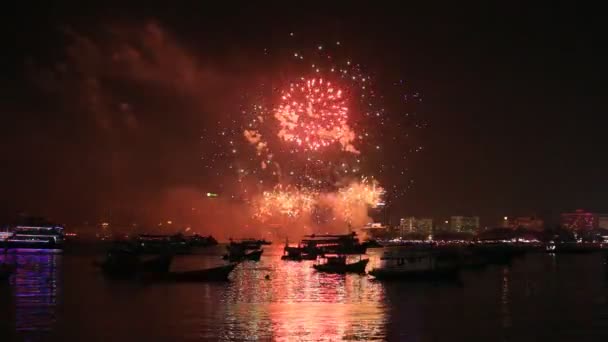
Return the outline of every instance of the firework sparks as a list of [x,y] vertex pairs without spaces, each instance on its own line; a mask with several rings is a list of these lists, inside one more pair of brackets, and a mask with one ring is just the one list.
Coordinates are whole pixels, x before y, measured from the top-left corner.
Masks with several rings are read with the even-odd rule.
[[[230,136],[227,154],[236,156],[233,169],[238,170],[239,186],[253,209],[255,219],[262,222],[270,222],[275,220],[320,225],[342,222],[356,225],[368,223],[367,209],[384,205],[383,198],[385,191],[371,175],[387,177],[389,173],[399,173],[402,179],[406,169],[384,162],[384,157],[391,153],[400,153],[400,159],[405,159],[405,153],[412,153],[411,148],[402,142],[409,132],[405,122],[395,120],[388,116],[383,106],[394,102],[387,101],[388,94],[377,92],[376,77],[364,73],[360,65],[347,56],[339,56],[335,51],[341,44],[317,45],[312,49],[292,51],[287,57],[290,61],[288,77],[270,78],[270,82],[262,82],[255,91],[243,95],[244,105],[241,109],[241,125],[237,128],[240,139]],[[400,102],[407,99],[398,88],[405,83],[401,80],[393,84],[395,94],[389,98]],[[394,198],[399,190],[408,188],[392,185],[389,197]],[[387,142],[391,144],[391,148],[385,148]],[[409,117],[410,113],[406,113],[403,118]]]
[[352,143],[355,139],[355,134],[348,124],[348,113],[347,100],[341,90],[322,78],[313,78],[309,79],[302,79],[296,83],[292,83],[287,91],[284,91],[281,97],[282,102],[275,111],[274,117],[279,121],[280,127],[278,136],[285,141],[292,142],[305,149],[315,151],[335,143],[339,143],[344,151],[358,154],[359,152]]
[[306,190],[299,190],[293,187],[288,186],[284,187],[279,184],[270,191],[264,191],[261,197],[254,202],[254,217],[263,222],[274,217],[284,217],[290,219],[295,219],[306,213],[311,212],[316,202],[318,194],[314,192]]

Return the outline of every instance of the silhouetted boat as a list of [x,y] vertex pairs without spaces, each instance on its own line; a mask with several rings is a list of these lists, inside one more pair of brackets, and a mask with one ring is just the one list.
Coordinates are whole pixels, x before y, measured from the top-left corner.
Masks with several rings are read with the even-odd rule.
[[405,271],[392,269],[374,268],[368,273],[376,279],[381,280],[387,280],[432,281],[454,281],[459,279],[459,270],[456,268],[443,268],[424,270],[411,270]]
[[319,263],[312,265],[314,269],[320,272],[345,274],[343,273],[358,273],[360,274],[365,273],[365,269],[370,259],[361,259],[353,263],[347,263],[347,256],[339,255],[337,256],[328,256],[319,258]]
[[302,253],[302,251],[300,247],[291,247],[287,245],[284,248],[282,257],[281,258],[282,260],[286,260],[299,261],[303,260]]
[[599,245],[591,243],[564,242],[554,243],[556,242],[549,242],[545,247],[545,251],[549,253],[556,253],[583,254],[597,252],[603,250]]
[[157,235],[143,234],[136,237],[134,247],[136,252],[140,254],[159,254],[163,253],[182,254],[190,254],[192,246],[184,236],[180,234],[172,235]]
[[263,249],[259,249],[251,252],[238,252],[232,251],[228,254],[223,256],[223,259],[226,260],[233,262],[248,260],[255,261],[259,261],[263,253]]
[[136,254],[131,251],[123,250],[115,250],[109,252],[105,260],[98,265],[106,276],[117,278],[130,278],[142,273],[165,273],[169,271],[173,256],[169,254],[162,255],[146,260],[141,260]]
[[380,248],[384,246],[378,242],[378,241],[374,239],[370,239],[363,242],[362,245],[366,247],[367,248]]
[[178,272],[171,272],[160,274],[148,274],[143,278],[152,281],[188,282],[200,282],[223,281],[227,281],[230,273],[232,272],[237,265],[237,263],[232,263],[227,265],[201,270]]
[[262,239],[258,239],[248,238],[247,239],[243,239],[239,241],[236,241],[231,239],[228,248],[234,247],[239,248],[245,250],[255,250],[260,249],[262,245],[271,245],[272,243],[268,241]]
[[0,281],[7,281],[12,274],[14,273],[15,269],[16,268],[12,265],[11,265],[4,263],[0,263]]
[[385,253],[381,259],[384,265],[381,267],[373,269],[368,273],[378,280],[397,280],[420,281],[453,281],[459,279],[459,269],[453,261],[446,260],[442,260],[433,252],[429,250],[410,250],[406,251],[401,251],[397,253]]
[[214,246],[218,244],[218,241],[212,236],[211,235],[207,236],[201,236],[197,234],[194,235],[188,238],[186,238],[187,243],[191,246],[194,247],[205,247]]

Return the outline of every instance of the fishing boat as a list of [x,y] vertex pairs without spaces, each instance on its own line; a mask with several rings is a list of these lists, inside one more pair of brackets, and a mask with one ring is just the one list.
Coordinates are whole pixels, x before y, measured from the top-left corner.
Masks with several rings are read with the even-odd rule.
[[363,259],[359,258],[359,260],[352,263],[348,263],[346,255],[335,255],[333,256],[326,256],[318,258],[318,263],[314,264],[313,267],[316,270],[320,272],[333,273],[345,274],[346,273],[356,273],[363,274],[365,273],[365,269],[370,259]]
[[227,281],[230,274],[238,264],[236,263],[232,263],[230,264],[211,268],[199,270],[180,272],[171,272],[160,274],[149,274],[143,278],[150,281],[186,282],[204,282],[223,281]]
[[406,250],[395,253],[387,252],[381,257],[382,266],[371,270],[368,274],[379,280],[398,280],[421,281],[451,281],[459,279],[459,269],[454,262],[447,260],[443,260],[430,250]]

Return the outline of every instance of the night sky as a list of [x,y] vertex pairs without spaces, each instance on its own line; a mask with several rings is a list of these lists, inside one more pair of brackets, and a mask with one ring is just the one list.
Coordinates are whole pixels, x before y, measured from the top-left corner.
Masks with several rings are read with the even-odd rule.
[[[269,68],[257,57],[262,49],[281,50],[290,31],[311,43],[342,40],[356,59],[386,79],[403,79],[411,92],[419,92],[424,100],[416,109],[418,122],[429,123],[425,129],[408,129],[410,144],[424,149],[395,164],[408,170],[407,176],[389,176],[385,183],[405,184],[413,179],[413,186],[393,205],[392,216],[419,216],[480,215],[484,225],[491,225],[503,215],[539,215],[550,220],[561,212],[581,208],[608,213],[608,160],[606,151],[604,63],[606,46],[599,11],[569,4],[537,6],[508,2],[496,7],[484,4],[439,6],[325,4],[312,2],[303,8],[287,2],[264,5],[234,5],[220,9],[199,1],[166,7],[149,2],[139,6],[86,6],[46,4],[35,7],[5,8],[1,27],[3,46],[0,80],[2,121],[0,139],[0,217],[4,222],[20,212],[46,216],[66,224],[99,219],[112,212],[118,220],[144,220],[172,198],[213,191],[228,177],[205,167],[204,157],[215,152],[204,143],[218,128],[218,122],[238,111],[237,96]],[[142,47],[151,54],[134,62],[130,47]]]

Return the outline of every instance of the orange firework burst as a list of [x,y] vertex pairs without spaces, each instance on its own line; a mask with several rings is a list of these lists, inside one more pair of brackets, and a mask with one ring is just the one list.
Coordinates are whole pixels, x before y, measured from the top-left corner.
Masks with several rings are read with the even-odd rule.
[[310,212],[315,204],[318,194],[312,191],[304,190],[299,190],[293,187],[288,186],[284,188],[279,184],[271,191],[267,191],[263,192],[261,197],[256,200],[254,204],[254,217],[261,221],[265,221],[270,218],[276,217],[299,218],[302,214]]
[[378,183],[375,179],[369,182],[367,178],[363,178],[360,182],[354,182],[343,188],[339,189],[339,195],[340,203],[336,206],[341,210],[341,214],[346,222],[351,222],[354,212],[361,211],[358,209],[363,209],[369,207],[375,208],[384,205],[382,198],[385,191]]
[[344,151],[358,154],[359,152],[352,143],[355,139],[355,134],[348,124],[348,113],[347,100],[341,90],[322,78],[314,78],[308,79],[302,78],[299,82],[290,85],[289,89],[282,94],[281,103],[275,110],[275,118],[279,121],[280,129],[278,136],[285,141],[292,142],[306,150],[315,151],[321,148],[326,147],[334,143],[339,143]]
[[347,203],[368,205],[374,208],[383,205],[382,196],[385,192],[375,179],[369,182],[367,178],[363,178],[361,182],[352,182],[349,186],[340,189],[340,197],[343,202]]

